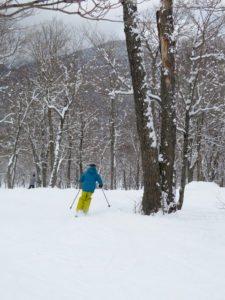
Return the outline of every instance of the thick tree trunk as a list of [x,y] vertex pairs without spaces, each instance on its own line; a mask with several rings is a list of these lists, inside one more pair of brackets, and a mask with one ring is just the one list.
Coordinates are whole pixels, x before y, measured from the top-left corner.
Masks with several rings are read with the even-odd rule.
[[148,215],[157,212],[161,205],[161,193],[157,145],[153,122],[153,119],[146,81],[146,74],[143,59],[143,51],[137,25],[137,5],[136,1],[130,0],[122,1],[123,9],[124,28],[131,74],[134,93],[135,110],[136,112],[137,129],[140,142],[141,152],[144,183],[144,191],[142,203],[142,209],[144,214]]
[[174,29],[173,18],[173,0],[162,0],[160,11],[157,12],[157,19],[161,56],[162,63],[161,72],[161,148],[160,146],[161,161],[160,165],[161,181],[163,196],[163,200],[166,205],[165,209],[170,213],[176,210],[175,197],[175,171],[174,166],[176,139],[176,109],[174,93],[175,91],[175,42],[173,36]]

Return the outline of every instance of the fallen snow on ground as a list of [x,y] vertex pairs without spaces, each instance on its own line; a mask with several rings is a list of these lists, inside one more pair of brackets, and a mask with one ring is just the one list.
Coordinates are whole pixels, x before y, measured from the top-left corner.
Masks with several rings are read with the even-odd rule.
[[112,207],[108,208],[102,190],[96,190],[91,205],[89,215],[74,218],[75,210],[68,209],[77,191],[73,189],[62,190],[56,189],[16,189],[12,190],[0,189],[0,299],[5,300],[163,300],[225,300],[225,190],[212,183],[193,182],[186,187],[183,211],[170,215],[142,216],[133,212],[143,196],[141,191],[104,191]]

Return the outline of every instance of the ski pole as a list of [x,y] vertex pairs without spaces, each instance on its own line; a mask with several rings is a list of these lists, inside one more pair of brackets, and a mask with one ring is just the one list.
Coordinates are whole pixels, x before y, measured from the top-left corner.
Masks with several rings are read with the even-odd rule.
[[104,190],[102,188],[102,191],[104,195],[106,201],[108,205],[109,208],[110,206],[110,205],[106,197]]
[[80,189],[79,189],[77,194],[74,199],[71,205],[70,204],[70,208],[71,210],[75,202],[80,191]]

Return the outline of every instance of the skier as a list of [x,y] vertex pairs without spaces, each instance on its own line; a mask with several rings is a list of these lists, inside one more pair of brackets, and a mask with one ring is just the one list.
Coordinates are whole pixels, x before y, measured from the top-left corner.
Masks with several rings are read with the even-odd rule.
[[30,184],[29,189],[34,188],[35,187],[36,177],[35,179],[35,175],[34,173],[30,180]]
[[96,180],[99,184],[99,188],[103,188],[103,183],[101,177],[97,172],[95,164],[91,164],[88,166],[90,166],[86,172],[82,174],[79,180],[79,183],[83,183],[82,188],[82,194],[80,198],[79,199],[76,210],[77,214],[76,213],[76,217],[80,211],[84,212],[85,214],[88,212],[91,201],[91,197],[96,187]]

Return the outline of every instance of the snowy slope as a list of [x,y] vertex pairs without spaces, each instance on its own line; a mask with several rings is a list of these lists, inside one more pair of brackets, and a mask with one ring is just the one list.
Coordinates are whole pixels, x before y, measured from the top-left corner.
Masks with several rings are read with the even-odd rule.
[[95,192],[92,202],[89,216],[74,218],[74,210],[69,210],[70,205],[77,190],[39,189],[32,190],[22,189],[16,189],[12,190],[0,189],[0,299],[5,300],[139,300],[225,300],[225,209],[221,209],[225,200],[225,190],[212,183],[193,183],[187,185],[185,194],[184,209],[180,212],[167,216],[158,215],[153,217],[142,216],[134,213],[134,208],[140,200],[142,195],[142,191],[105,191],[111,205],[109,209],[100,189]]

